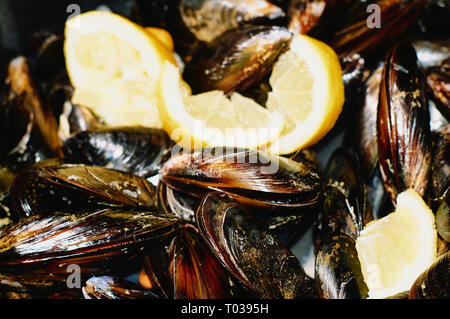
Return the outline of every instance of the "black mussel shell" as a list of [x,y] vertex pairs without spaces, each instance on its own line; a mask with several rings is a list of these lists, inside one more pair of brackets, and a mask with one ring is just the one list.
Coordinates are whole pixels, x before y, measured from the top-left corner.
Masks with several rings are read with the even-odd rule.
[[[41,275],[46,275],[49,282],[53,281],[66,285],[69,265],[77,265],[81,276],[91,276],[100,271],[110,270],[118,261],[128,259],[136,255],[146,242],[158,239],[167,235],[176,230],[178,219],[173,216],[164,215],[154,210],[138,211],[115,209],[103,209],[101,210],[87,211],[75,214],[62,212],[58,212],[46,217],[38,215],[22,219],[18,222],[7,226],[0,235],[0,273],[21,276],[26,280],[40,278]],[[40,283],[45,285],[47,280]]]
[[159,242],[153,241],[146,244],[143,252],[144,256],[144,262],[143,267],[139,275],[138,279],[141,286],[147,289],[150,289],[163,298],[167,299],[169,298],[173,298],[174,294],[174,284],[170,272],[170,266],[169,253],[170,245],[174,235],[163,238]]
[[156,294],[149,290],[145,290],[135,283],[120,277],[112,276],[96,276],[88,279],[82,289],[83,295],[85,299],[160,299]]
[[377,6],[374,11],[374,7],[369,8],[367,2],[361,2],[345,12],[340,18],[344,23],[338,25],[331,29],[325,28],[318,37],[326,39],[336,52],[340,58],[352,55],[356,53],[364,58],[384,51],[391,45],[401,39],[411,31],[411,27],[417,22],[424,8],[425,2],[421,0],[400,0],[392,1],[378,0],[370,3]]
[[396,198],[399,193],[409,188],[413,189],[423,197],[427,189],[432,157],[430,123],[429,113],[426,101],[423,75],[417,65],[417,57],[414,49],[408,42],[401,42],[393,47],[386,57],[380,90],[377,121],[378,143],[378,150],[380,162],[380,167],[385,187],[391,198],[392,202],[396,203]]
[[165,131],[153,128],[137,127],[119,127],[115,128],[102,128],[86,131],[81,131],[73,135],[63,143],[64,161],[68,163],[92,165],[100,166],[132,173],[144,177],[148,177],[156,174],[164,162],[169,158],[171,149],[173,143]]
[[351,0],[290,0],[287,7],[288,25],[288,29],[295,34],[308,34],[314,36],[320,35],[325,30],[332,30],[336,27],[339,20],[342,16],[344,14],[354,10],[359,5]]
[[430,93],[430,98],[434,101],[436,106],[447,121],[450,121],[450,58],[446,59],[442,65],[434,67],[429,68],[425,71],[427,88]]
[[245,24],[254,24],[265,23],[282,18],[285,14],[279,7],[266,0],[253,1],[243,0],[203,0],[199,1],[195,0],[181,0],[179,5],[180,15],[187,29],[195,35],[196,39],[205,42],[210,42],[228,30],[236,29],[241,27]]
[[284,11],[269,1],[265,0],[185,0],[164,1],[156,0],[137,0],[134,4],[132,12],[132,18],[140,24],[146,26],[153,26],[162,27],[169,31],[173,36],[177,53],[187,60],[199,46],[212,41],[228,30],[238,29],[247,24],[256,25],[272,25],[283,19],[285,15]]
[[80,287],[75,287],[69,288],[66,281],[71,274],[69,270],[66,274],[48,274],[44,273],[31,275],[26,273],[22,274],[0,274],[0,298],[3,299],[73,299],[82,299],[83,297]]
[[344,234],[332,235],[323,238],[316,254],[315,265],[315,276],[316,290],[320,298],[325,299],[364,299],[368,297],[368,288],[364,281],[360,263],[355,245],[355,240]]
[[166,162],[160,171],[160,179],[169,186],[177,190],[199,198],[209,191],[218,191],[228,194],[245,206],[262,207],[272,209],[294,209],[315,204],[320,198],[322,187],[322,179],[319,169],[309,161],[296,161],[276,156],[269,156],[259,151],[240,149],[219,148],[206,148],[188,153],[174,155]]
[[28,61],[25,57],[19,56],[11,61],[8,68],[8,76],[6,82],[9,87],[11,96],[20,97],[21,107],[28,113],[32,123],[36,126],[40,133],[45,144],[52,153],[57,156],[61,156],[61,142],[57,134],[57,126],[55,117],[50,107],[46,104],[42,95],[42,89],[32,75]]
[[323,207],[317,225],[319,229],[315,236],[316,247],[323,237],[332,234],[346,234],[355,241],[364,227],[369,221],[373,219],[370,204],[368,198],[366,185],[360,173],[360,167],[358,159],[354,154],[343,148],[338,148],[332,155],[327,165],[326,172],[327,184],[325,188]]
[[437,209],[435,218],[436,228],[439,235],[442,238],[448,243],[450,243],[450,208],[449,210],[450,202],[450,191],[447,191],[444,197],[440,202],[440,204]]
[[246,26],[241,28],[228,31],[198,50],[186,65],[183,76],[191,87],[194,94],[214,90],[220,90],[226,93],[230,93],[234,91],[243,91],[260,82],[268,73],[279,56],[289,45],[292,35],[286,28],[275,26]]
[[171,244],[169,253],[170,267],[170,272],[174,287],[174,299],[221,299],[230,298],[228,274],[212,252],[207,244],[194,226],[186,226],[179,230]]
[[379,156],[378,158],[377,135],[377,112],[379,96],[379,91],[382,74],[383,64],[381,64],[374,70],[373,70],[364,83],[364,101],[362,107],[359,111],[354,125],[350,125],[345,136],[347,146],[355,150],[358,155],[363,177],[366,181],[371,178],[378,166]]
[[21,217],[39,214],[48,215],[56,211],[69,209],[74,212],[88,208],[107,207],[122,207],[145,208],[157,206],[156,187],[145,179],[133,174],[96,166],[74,165],[60,165],[51,160],[40,162],[24,169],[17,174],[11,188],[12,201],[16,212]]
[[434,149],[433,152],[432,167],[430,184],[429,188],[429,192],[433,205],[441,200],[450,187],[450,125],[446,125],[438,131],[433,132]]
[[208,193],[203,199],[196,213],[197,226],[216,256],[230,273],[249,289],[263,298],[314,298],[313,280],[307,276],[297,257],[275,237],[269,233],[257,218],[253,218],[227,195],[218,193]]
[[412,286],[409,293],[410,299],[446,299],[450,298],[450,252],[447,252],[436,259],[436,261],[424,272],[418,277]]

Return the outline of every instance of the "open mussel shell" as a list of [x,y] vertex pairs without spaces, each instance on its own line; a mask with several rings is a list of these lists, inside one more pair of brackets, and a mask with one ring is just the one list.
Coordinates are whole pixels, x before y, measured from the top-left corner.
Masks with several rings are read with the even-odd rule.
[[267,231],[257,218],[253,218],[233,200],[225,194],[215,193],[208,193],[203,199],[196,213],[197,226],[216,256],[230,273],[249,289],[263,298],[314,298],[313,280],[307,276],[302,266],[296,256],[274,236]]
[[63,143],[64,161],[68,163],[79,164],[93,165],[106,167],[132,173],[144,177],[148,177],[156,174],[164,162],[169,158],[171,149],[173,142],[165,131],[153,128],[137,127],[118,127],[114,128],[101,128],[85,131],[81,131],[73,135]]
[[227,272],[216,258],[203,238],[195,227],[190,225],[187,225],[178,231],[171,244],[169,254],[170,266],[169,270],[174,286],[174,299],[221,299],[230,297],[229,276]]
[[412,286],[409,293],[411,299],[446,299],[450,298],[450,251],[437,258],[433,264],[424,272],[418,277]]
[[230,93],[234,91],[243,91],[260,82],[272,69],[273,65],[279,56],[288,47],[293,34],[286,29],[278,26],[243,26],[245,27],[228,31],[198,50],[186,65],[183,76],[190,85],[194,94],[215,90],[220,90],[226,93]]
[[164,215],[154,210],[140,211],[113,209],[86,211],[75,214],[67,212],[59,212],[47,217],[37,215],[22,219],[18,222],[7,226],[0,235],[0,273],[11,277],[23,285],[41,287],[49,286],[67,288],[67,279],[71,273],[68,267],[72,265],[77,265],[81,279],[97,274],[103,271],[108,271],[118,264],[137,255],[147,241],[158,240],[176,230],[178,219],[173,216]]
[[396,203],[396,198],[399,193],[409,188],[413,189],[423,197],[427,189],[432,157],[430,123],[428,108],[426,103],[424,81],[423,76],[417,64],[417,57],[414,49],[408,42],[402,42],[392,47],[386,57],[380,89],[377,123],[378,141],[378,150],[380,162],[380,167],[385,187],[391,198],[392,202]]
[[323,238],[316,254],[315,265],[315,276],[316,290],[320,298],[325,299],[364,299],[368,297],[368,288],[364,281],[360,263],[355,245],[355,239],[343,234],[331,235]]
[[109,207],[120,207],[145,208],[157,206],[156,187],[145,179],[133,174],[101,167],[81,165],[59,165],[53,161],[49,160],[40,162],[24,169],[17,174],[11,188],[11,194],[14,207],[17,214],[22,217],[40,214],[48,215],[56,211],[69,209],[75,212],[86,208]]
[[277,156],[269,156],[259,151],[244,149],[230,149],[218,147],[214,148],[206,148],[188,153],[174,155],[165,163],[160,171],[160,179],[169,186],[179,191],[199,198],[210,191],[218,191],[228,194],[243,205],[271,209],[296,209],[314,204],[319,200],[322,189],[322,179],[319,169],[309,161],[296,161]]
[[325,186],[323,206],[320,216],[317,223],[318,230],[315,235],[316,247],[323,237],[332,234],[346,234],[355,241],[364,227],[369,221],[373,219],[370,204],[368,198],[366,185],[360,173],[360,167],[357,156],[343,148],[338,148],[332,155],[327,165],[326,170],[327,185]]
[[135,283],[120,277],[112,276],[96,276],[88,279],[82,289],[83,295],[85,299],[160,299],[156,294],[149,290],[145,290]]

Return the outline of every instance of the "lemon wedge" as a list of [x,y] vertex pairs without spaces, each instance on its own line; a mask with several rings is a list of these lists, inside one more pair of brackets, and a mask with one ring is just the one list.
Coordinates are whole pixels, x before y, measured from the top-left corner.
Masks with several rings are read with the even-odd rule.
[[279,136],[284,127],[285,119],[281,113],[269,111],[249,98],[243,96],[238,93],[234,93],[229,97],[225,96],[223,92],[217,90],[195,95],[191,95],[191,90],[188,84],[184,82],[178,68],[166,61],[161,75],[159,84],[160,114],[166,130],[175,142],[185,148],[211,146],[242,147],[256,149],[273,141]]
[[342,110],[345,98],[341,67],[337,56],[331,47],[320,41],[305,35],[297,35],[293,37],[288,51],[281,55],[275,64],[269,82],[272,90],[269,94],[266,105],[269,110],[281,112],[287,119],[286,125],[280,137],[269,148],[269,153],[280,154],[289,154],[301,149],[309,147],[321,140],[331,129],[337,120]]
[[174,63],[174,58],[168,47],[152,33],[122,16],[110,12],[98,11],[91,11],[76,16],[68,20],[65,27],[65,34],[64,51],[67,70],[71,82],[74,88],[73,103],[85,105],[89,107],[109,125],[141,125],[151,127],[163,127],[158,113],[157,102],[155,90],[164,61],[170,61]]
[[401,292],[408,291],[418,276],[430,266],[436,258],[437,244],[437,235],[433,213],[420,196],[414,190],[410,189],[398,195],[396,210],[383,218],[368,223],[356,241],[356,247],[361,265],[364,279],[369,289],[369,298],[385,298]]

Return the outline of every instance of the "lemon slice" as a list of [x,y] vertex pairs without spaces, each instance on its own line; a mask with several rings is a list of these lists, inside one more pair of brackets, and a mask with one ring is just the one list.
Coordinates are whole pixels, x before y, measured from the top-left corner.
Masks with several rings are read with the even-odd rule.
[[396,211],[382,218],[368,223],[361,233],[356,242],[356,247],[361,265],[364,279],[369,289],[369,298],[385,298],[404,291],[408,291],[418,276],[432,264],[436,257],[437,235],[433,213],[418,194],[414,190],[410,189],[398,195]]
[[68,74],[74,88],[73,103],[85,105],[89,107],[109,125],[141,125],[151,127],[162,127],[162,123],[159,117],[155,90],[164,61],[174,61],[173,55],[161,41],[143,28],[122,16],[113,13],[100,11],[92,11],[76,16],[66,22],[65,32],[64,52]]
[[159,105],[161,118],[163,119],[164,127],[174,140],[183,147],[219,146],[251,148],[256,149],[273,141],[280,135],[285,123],[285,118],[281,113],[269,111],[252,100],[234,92],[229,98],[221,91],[212,91],[192,96],[189,85],[183,81],[178,68],[166,61],[160,79],[159,93],[160,101]]
[[288,154],[315,144],[329,132],[337,120],[342,110],[344,102],[344,85],[342,79],[342,72],[338,58],[334,51],[327,45],[320,41],[304,35],[295,35],[287,52],[280,56],[275,65],[269,80],[272,90],[269,94],[266,105],[269,110],[281,112],[286,115],[287,123],[279,139],[269,147],[269,152],[276,154]]

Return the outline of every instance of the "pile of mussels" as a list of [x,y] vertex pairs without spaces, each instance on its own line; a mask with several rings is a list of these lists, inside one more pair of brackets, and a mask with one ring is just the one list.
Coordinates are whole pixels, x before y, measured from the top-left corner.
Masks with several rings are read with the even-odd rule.
[[[370,1],[332,0],[251,1],[243,0],[136,0],[128,17],[141,25],[166,28],[174,38],[177,53],[185,64],[183,75],[196,93],[216,89],[228,92],[238,91],[264,104],[269,88],[267,77],[278,56],[285,52],[294,33],[308,34],[331,45],[340,57],[346,91],[344,111],[334,129],[316,146],[289,156],[268,156],[256,150],[208,148],[187,152],[173,152],[174,144],[163,130],[140,127],[109,127],[86,106],[71,103],[72,88],[65,71],[62,30],[38,30],[30,37],[27,53],[1,54],[0,113],[0,222],[0,297],[8,298],[368,298],[368,293],[355,248],[355,240],[367,222],[384,216],[393,210],[397,194],[408,188],[414,188],[435,212],[438,235],[438,257],[434,264],[418,278],[410,290],[390,298],[442,298],[450,296],[449,208],[450,136],[450,66],[449,1],[435,0],[374,0]],[[314,278],[309,277],[291,247],[307,229],[312,229],[315,261]],[[323,168],[315,154],[341,134],[343,138]],[[381,28],[368,24],[368,4],[376,4],[381,18]],[[258,52],[258,41],[269,41],[274,44],[269,52]],[[139,273],[139,281],[128,280],[130,273]],[[274,160],[279,167],[274,173],[268,168]]]

